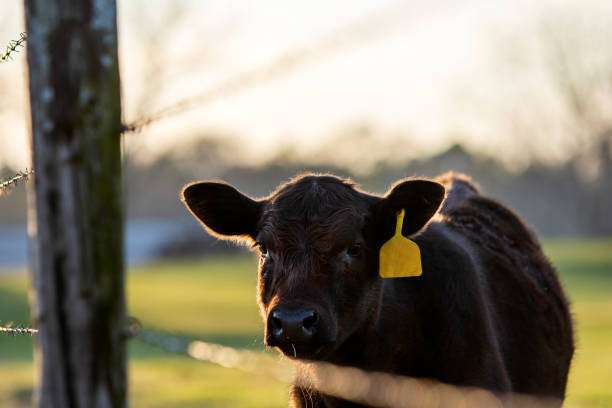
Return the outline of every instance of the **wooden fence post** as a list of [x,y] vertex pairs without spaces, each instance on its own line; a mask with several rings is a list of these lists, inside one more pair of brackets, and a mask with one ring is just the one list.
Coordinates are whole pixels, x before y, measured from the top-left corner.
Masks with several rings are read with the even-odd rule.
[[126,403],[125,318],[120,145],[121,116],[115,0],[25,0],[25,12],[28,37],[27,54],[29,77],[33,165],[36,170],[28,220],[31,239],[31,270],[33,279],[32,314],[39,331],[35,354],[38,382],[34,395],[38,407],[78,408],[125,407]]

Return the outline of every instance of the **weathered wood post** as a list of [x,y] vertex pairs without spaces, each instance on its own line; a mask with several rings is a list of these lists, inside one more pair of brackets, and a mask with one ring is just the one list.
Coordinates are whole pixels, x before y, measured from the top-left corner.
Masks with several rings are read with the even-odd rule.
[[29,75],[33,162],[35,168],[34,191],[30,191],[29,231],[32,238],[31,267],[33,278],[32,315],[39,332],[35,353],[38,381],[35,397],[38,407],[81,408],[122,407],[126,406],[125,341],[123,330],[125,320],[122,230],[123,224],[120,149],[121,116],[115,0],[25,0],[25,12],[28,37],[27,55]]

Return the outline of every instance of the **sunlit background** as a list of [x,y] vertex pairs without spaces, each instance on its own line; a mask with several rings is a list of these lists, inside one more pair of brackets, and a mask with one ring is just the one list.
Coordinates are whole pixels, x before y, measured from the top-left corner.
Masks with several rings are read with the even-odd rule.
[[[612,1],[379,1],[276,1],[118,0],[121,78],[125,124],[139,127],[123,135],[127,261],[141,273],[129,275],[131,311],[160,327],[239,346],[261,348],[261,331],[254,300],[254,267],[249,255],[228,245],[213,242],[187,214],[177,195],[186,182],[206,178],[225,179],[255,197],[266,195],[282,182],[303,171],[327,171],[354,178],[365,189],[382,194],[395,180],[408,176],[434,176],[449,170],[465,172],[482,185],[484,192],[513,206],[541,236],[575,302],[580,345],[589,344],[590,355],[581,345],[570,385],[569,406],[611,406],[612,392],[603,385],[612,381],[603,368],[612,365],[612,300],[606,293],[612,286],[612,204]],[[155,398],[163,406],[250,406],[284,405],[286,384],[260,384],[248,377],[162,356],[148,349],[135,348],[134,406],[153,406],[142,391],[147,384],[174,381],[177,371],[190,385]],[[0,197],[0,321],[27,322],[24,272],[27,263],[26,220],[26,189],[20,184]],[[29,154],[26,55],[25,49],[0,66],[0,179],[32,167]],[[17,382],[0,385],[0,395],[10,395],[14,406],[25,404],[31,385],[27,345],[0,338],[0,358],[24,376]],[[0,47],[19,36],[24,29],[22,0],[3,0],[0,6]],[[197,376],[211,376],[249,382],[251,399],[232,400],[233,390],[227,383],[198,382]],[[257,389],[273,386],[278,397],[272,404],[258,403]],[[221,318],[213,313],[224,300],[237,306]],[[213,287],[224,296],[202,295],[192,283]],[[150,364],[159,374],[142,374]],[[232,275],[231,268],[241,270],[225,280],[220,272]],[[184,302],[175,300],[178,290]],[[200,275],[193,268],[208,270]]]

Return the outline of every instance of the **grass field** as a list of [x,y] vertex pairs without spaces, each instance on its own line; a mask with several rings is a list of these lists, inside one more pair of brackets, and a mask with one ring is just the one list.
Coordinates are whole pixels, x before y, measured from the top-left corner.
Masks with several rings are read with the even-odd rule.
[[[144,326],[233,346],[263,350],[262,327],[255,301],[255,261],[248,255],[242,257],[199,260],[165,261],[134,269],[128,276],[128,309],[130,314],[138,317]],[[612,240],[547,241],[545,250],[557,267],[572,301],[578,344],[571,371],[566,407],[611,407],[612,400]],[[192,360],[186,357],[172,355],[143,344],[131,342],[129,367],[130,407],[286,407],[288,397],[287,385],[262,375],[256,375]],[[14,337],[0,336],[0,407],[15,407],[29,406],[33,381],[32,340],[28,337]],[[19,323],[28,322],[27,280],[22,274],[0,276],[0,323],[14,322]]]

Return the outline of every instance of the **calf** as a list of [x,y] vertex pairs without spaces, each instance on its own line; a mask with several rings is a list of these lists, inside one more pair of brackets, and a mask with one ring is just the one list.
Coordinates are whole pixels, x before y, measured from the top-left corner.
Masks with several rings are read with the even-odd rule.
[[[383,197],[359,191],[352,182],[327,175],[305,175],[285,184],[265,199],[253,200],[229,185],[218,182],[196,182],[185,187],[182,198],[192,213],[211,233],[223,239],[235,238],[247,241],[259,250],[258,302],[265,325],[265,342],[290,358],[315,360],[414,377],[428,378],[451,384],[480,387],[501,395],[516,392],[563,399],[573,348],[573,336],[567,301],[554,270],[542,252],[537,240],[516,214],[503,205],[482,195],[466,176],[447,174],[434,180],[408,179],[399,182]],[[423,275],[411,277],[380,278],[380,248],[393,236],[401,209],[405,214],[400,233],[418,244]],[[354,405],[294,385],[291,390],[294,407]]]

